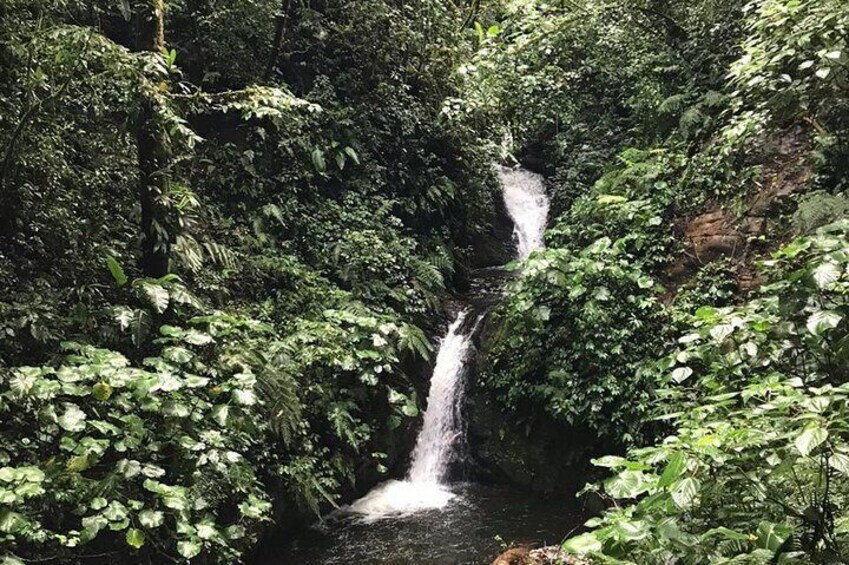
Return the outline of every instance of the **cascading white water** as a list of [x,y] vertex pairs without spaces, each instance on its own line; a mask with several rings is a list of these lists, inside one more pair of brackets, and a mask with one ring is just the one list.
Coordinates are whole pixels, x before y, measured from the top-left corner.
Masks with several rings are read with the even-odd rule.
[[517,246],[518,257],[523,260],[534,250],[542,247],[549,208],[549,201],[544,189],[542,176],[523,169],[513,169],[499,166],[498,171],[503,188],[503,197],[508,213],[514,224],[514,236]]
[[449,466],[460,432],[459,407],[462,400],[461,379],[471,345],[471,332],[460,333],[468,312],[463,311],[454,320],[440,346],[435,365],[422,429],[419,434],[412,458],[412,464],[405,481],[388,481],[377,487],[349,507],[349,511],[363,515],[368,521],[388,516],[444,507],[454,495],[442,484]]
[[[462,379],[475,328],[463,330],[467,312],[463,311],[454,320],[440,346],[432,378],[422,429],[419,434],[406,480],[400,481],[394,480],[383,483],[349,506],[348,511],[362,516],[363,520],[368,521],[430,509],[443,508],[455,496],[444,482],[462,430],[459,413],[463,392]],[[519,258],[524,259],[534,250],[542,246],[548,211],[548,200],[545,194],[541,177],[527,171],[500,167],[499,173],[503,187],[504,200],[509,214],[513,222]]]
[[445,477],[455,444],[460,433],[459,411],[462,398],[461,378],[471,344],[471,332],[465,335],[460,333],[460,329],[467,315],[465,311],[460,313],[451,326],[440,347],[433,373],[423,425],[413,452],[411,468],[408,474],[410,481],[415,483],[430,482],[440,483]]

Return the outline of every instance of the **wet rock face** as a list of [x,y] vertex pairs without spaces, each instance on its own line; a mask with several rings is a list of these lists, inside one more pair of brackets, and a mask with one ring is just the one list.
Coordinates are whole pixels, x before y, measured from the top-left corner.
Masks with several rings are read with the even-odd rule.
[[598,471],[590,462],[591,458],[604,452],[609,446],[600,445],[597,439],[587,431],[556,422],[543,414],[522,415],[505,411],[492,392],[479,384],[479,376],[486,369],[487,347],[494,330],[488,320],[483,323],[475,341],[477,353],[470,358],[467,399],[463,410],[466,415],[467,437],[468,475],[481,482],[514,484],[537,494],[574,494]]
[[673,286],[681,285],[702,266],[725,256],[736,262],[740,290],[745,292],[758,286],[760,281],[754,274],[752,264],[756,258],[776,247],[788,237],[790,230],[786,220],[781,215],[795,209],[795,195],[807,188],[811,176],[810,147],[805,131],[797,126],[763,142],[764,157],[763,174],[742,201],[742,211],[735,213],[725,207],[715,207],[693,218],[682,219],[676,231],[683,244],[682,250],[665,271]]
[[671,279],[676,280],[684,278],[695,268],[725,256],[734,256],[738,250],[742,251],[745,241],[744,237],[737,225],[737,221],[728,210],[719,209],[694,217],[684,228],[685,250],[669,268],[667,272]]
[[592,471],[589,461],[596,453],[594,442],[587,434],[549,421],[539,420],[527,425],[519,423],[515,414],[506,414],[485,390],[474,389],[469,398],[467,409],[468,419],[468,448],[472,463],[471,471],[477,479],[486,482],[515,484],[539,494],[572,493],[581,488]]

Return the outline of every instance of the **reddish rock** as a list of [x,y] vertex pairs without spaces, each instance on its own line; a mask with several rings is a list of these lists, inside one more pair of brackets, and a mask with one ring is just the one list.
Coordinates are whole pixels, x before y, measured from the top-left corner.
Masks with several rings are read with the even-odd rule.
[[531,557],[529,548],[514,548],[508,550],[502,554],[493,561],[492,565],[541,565],[539,561]]
[[589,565],[589,562],[584,559],[568,554],[557,546],[550,546],[532,550],[525,548],[515,548],[508,550],[497,558],[491,565]]

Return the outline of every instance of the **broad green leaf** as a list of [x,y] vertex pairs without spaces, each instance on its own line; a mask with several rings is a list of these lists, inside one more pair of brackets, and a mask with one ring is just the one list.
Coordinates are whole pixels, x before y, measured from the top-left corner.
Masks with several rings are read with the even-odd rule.
[[645,522],[639,521],[623,521],[617,523],[615,527],[619,538],[626,541],[636,541],[645,538],[650,534]]
[[585,533],[569,539],[563,543],[562,548],[566,552],[579,555],[601,551],[602,548],[602,544],[593,533]]
[[698,493],[699,488],[699,484],[697,480],[691,477],[687,477],[675,486],[671,493],[673,501],[679,508],[684,509],[688,508],[692,503]]
[[177,547],[178,551],[181,555],[187,559],[191,559],[195,557],[200,554],[202,547],[200,541],[190,540],[186,540],[178,542]]
[[92,396],[96,399],[100,401],[106,401],[111,397],[112,393],[112,387],[108,383],[104,382],[100,382],[95,384],[92,388]]
[[164,516],[163,512],[147,509],[142,511],[138,515],[139,523],[146,528],[155,528],[160,526],[164,521]]
[[347,145],[344,149],[344,151],[356,164],[360,164],[359,156],[358,155],[356,151],[351,147]]
[[76,405],[71,403],[65,403],[63,413],[58,419],[58,424],[64,429],[71,432],[77,432],[82,431],[85,427],[86,414]]
[[693,374],[693,370],[689,367],[677,367],[672,373],[671,377],[672,381],[676,383],[680,383],[684,381],[688,378]]
[[605,484],[605,491],[615,498],[634,498],[645,492],[650,488],[651,484],[649,477],[640,471],[626,470],[621,472],[616,476],[608,480]]
[[710,333],[711,337],[718,342],[724,341],[734,331],[734,327],[729,324],[720,324],[711,328]]
[[793,530],[790,526],[763,521],[759,525],[757,531],[757,543],[758,547],[772,551],[777,551],[787,539]]
[[25,518],[22,515],[12,511],[7,508],[0,508],[0,532],[11,534],[15,534],[26,526],[27,522]]
[[140,287],[151,305],[157,313],[163,313],[168,307],[170,300],[169,291],[161,285],[147,281],[142,281]]
[[841,270],[835,263],[829,261],[821,264],[812,272],[812,277],[816,284],[821,289],[825,289],[840,278]]
[[849,456],[841,453],[833,453],[829,459],[829,462],[832,467],[841,473],[845,475],[849,476]]
[[665,469],[658,482],[658,487],[666,487],[671,485],[679,478],[686,468],[686,459],[683,453],[677,452],[671,456]]
[[826,331],[834,328],[838,326],[842,320],[843,316],[839,313],[833,310],[820,310],[813,313],[807,320],[806,327],[811,334],[818,336],[822,334]]
[[317,172],[322,173],[326,172],[327,166],[325,158],[324,153],[321,149],[315,148],[311,154],[312,161],[315,168]]
[[107,266],[114,280],[119,287],[123,286],[127,283],[128,279],[122,267],[113,256],[107,254],[106,259]]
[[127,530],[125,538],[128,545],[138,549],[144,545],[145,535],[143,531],[133,528]]
[[623,466],[627,463],[627,459],[617,456],[608,455],[595,459],[591,460],[592,464],[596,466],[608,468],[614,468]]
[[794,444],[799,452],[804,456],[808,456],[828,438],[828,432],[826,429],[819,427],[806,428],[794,441]]
[[205,540],[210,539],[216,536],[217,532],[214,526],[211,522],[201,522],[196,525],[196,529],[198,537]]

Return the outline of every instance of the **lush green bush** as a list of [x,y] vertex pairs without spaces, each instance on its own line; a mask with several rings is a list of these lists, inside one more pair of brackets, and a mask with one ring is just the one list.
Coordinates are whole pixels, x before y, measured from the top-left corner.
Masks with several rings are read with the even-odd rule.
[[497,312],[494,323],[498,329],[489,356],[490,367],[484,380],[509,407],[531,413],[541,409],[564,423],[590,429],[611,442],[630,441],[638,437],[652,394],[653,382],[638,371],[645,359],[654,355],[663,344],[664,309],[658,300],[655,281],[632,263],[627,252],[628,241],[601,238],[583,250],[549,249],[534,254],[522,265],[518,280],[510,286],[508,296]]
[[248,345],[240,336],[262,330],[255,324],[216,314],[194,328],[163,327],[158,341],[162,356],[148,358],[139,367],[117,352],[71,343],[63,345],[68,354],[61,366],[19,367],[4,375],[2,401],[2,498],[4,507],[0,521],[4,550],[24,556],[51,554],[66,555],[79,545],[83,553],[136,550],[152,559],[181,556],[189,559],[203,552],[221,562],[231,562],[256,538],[258,521],[269,519],[271,505],[261,483],[259,462],[275,451],[265,419],[258,417],[257,367],[246,364]]
[[[335,502],[339,485],[354,478],[354,470],[378,430],[399,426],[401,418],[417,415],[417,402],[410,383],[398,373],[400,352],[429,353],[429,344],[418,329],[364,312],[327,311],[322,322],[304,320],[294,325],[293,333],[281,341],[269,325],[220,313],[194,318],[185,327],[163,326],[154,342],[156,354],[135,365],[118,352],[67,342],[67,356],[59,366],[19,367],[4,375],[0,408],[3,418],[0,479],[3,506],[0,522],[4,551],[26,557],[48,553],[84,558],[87,553],[136,551],[154,560],[164,556],[192,558],[202,552],[213,562],[233,563],[256,539],[261,521],[270,519],[270,488],[282,482],[292,498],[318,513],[320,501]],[[148,281],[151,297],[168,300]]]
[[704,307],[695,313],[686,332],[678,340],[678,348],[655,369],[667,388],[658,395],[657,414],[672,425],[672,433],[654,446],[631,450],[626,457],[604,457],[596,464],[616,470],[599,491],[614,500],[631,503],[590,522],[591,531],[567,542],[567,549],[610,557],[600,562],[668,563],[670,559],[685,563],[843,563],[849,546],[849,431],[846,427],[849,344],[849,224],[844,222],[823,230],[819,235],[794,241],[765,263],[774,282],[762,288],[759,296],[741,307]]

